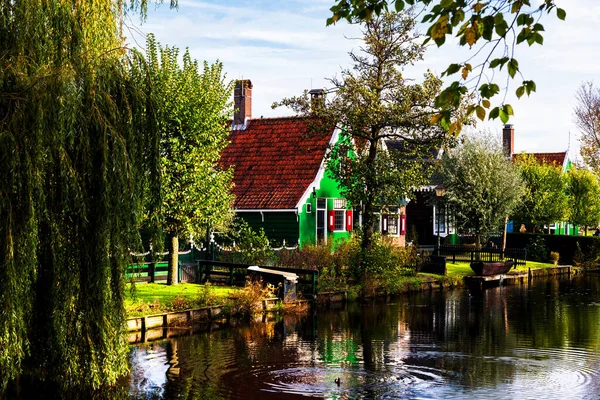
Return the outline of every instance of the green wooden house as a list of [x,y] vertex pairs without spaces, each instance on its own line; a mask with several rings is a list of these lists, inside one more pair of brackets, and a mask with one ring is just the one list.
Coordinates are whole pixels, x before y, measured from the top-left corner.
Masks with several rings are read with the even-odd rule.
[[311,132],[311,121],[305,118],[293,117],[269,118],[252,118],[252,84],[250,80],[241,80],[236,82],[234,94],[235,113],[229,138],[230,143],[222,153],[221,166],[234,168],[233,192],[235,196],[234,209],[237,215],[245,220],[255,230],[263,228],[272,245],[278,246],[284,242],[288,246],[314,244],[321,241],[332,245],[349,237],[353,228],[353,214],[351,205],[341,196],[337,183],[325,169],[325,158],[330,145],[340,139],[339,128],[317,134]]

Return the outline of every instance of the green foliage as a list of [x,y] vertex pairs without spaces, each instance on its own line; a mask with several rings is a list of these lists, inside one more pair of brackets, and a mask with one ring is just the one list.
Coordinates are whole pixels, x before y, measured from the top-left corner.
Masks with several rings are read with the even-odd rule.
[[588,170],[572,168],[567,172],[566,187],[566,192],[568,199],[568,207],[567,220],[574,225],[585,226],[597,226],[600,222],[600,182],[595,174]]
[[488,134],[468,135],[459,147],[445,153],[442,160],[440,174],[434,178],[446,187],[446,193],[443,200],[456,218],[457,225],[463,229],[474,231],[478,240],[482,235],[487,236],[490,232],[501,230],[506,219],[518,205],[524,189],[518,171],[511,161],[507,160],[497,139]]
[[[343,131],[342,139],[335,144],[329,154],[327,165],[328,172],[339,181],[342,194],[355,205],[362,204],[363,226],[368,227],[364,233],[362,247],[369,250],[373,241],[374,206],[398,204],[398,200],[412,196],[414,188],[427,183],[431,170],[433,151],[452,143],[456,136],[430,121],[436,118],[437,110],[434,100],[441,87],[441,80],[429,72],[425,74],[423,83],[417,84],[404,77],[401,71],[404,67],[422,59],[425,48],[414,31],[415,21],[410,14],[385,13],[378,17],[363,23],[364,43],[361,54],[350,52],[353,68],[341,70],[341,77],[330,79],[335,88],[335,97],[317,104],[311,103],[307,93],[298,98],[285,99],[278,104],[288,106],[306,116],[316,118],[315,129],[337,127]],[[386,140],[395,141],[403,150],[386,152],[384,148]]]
[[576,249],[574,253],[572,258],[575,265],[581,265],[585,260],[585,256],[582,250],[581,251],[581,246],[579,242],[577,242],[576,245]]
[[233,222],[229,231],[226,236],[230,240],[235,243],[235,247],[230,251],[222,251],[218,258],[222,261],[240,263],[244,264],[269,265],[272,261],[274,254],[263,228],[257,232],[253,230],[247,222],[241,218],[236,217]]
[[[222,171],[218,166],[221,151],[226,147],[229,132],[227,122],[230,118],[231,108],[230,99],[233,85],[225,80],[220,62],[211,65],[205,62],[201,72],[197,60],[192,60],[188,50],[183,54],[181,66],[178,60],[179,50],[174,47],[161,47],[152,35],[148,35],[146,54],[153,100],[159,122],[158,128],[160,137],[160,163],[162,182],[160,195],[162,200],[161,208],[148,217],[160,220],[169,236],[190,235],[201,236],[208,230],[227,225],[232,217],[231,206],[233,198],[230,192],[233,174],[231,170]],[[170,260],[169,283],[176,283],[177,256]],[[169,253],[177,255],[177,240],[170,240]]]
[[28,366],[26,373],[66,386],[98,387],[114,384],[127,370],[127,345],[124,333],[124,267],[130,259],[128,250],[139,243],[138,229],[143,204],[158,205],[159,180],[157,118],[144,64],[139,55],[124,49],[120,19],[125,10],[145,10],[146,1],[88,1],[12,0],[1,2],[0,15],[0,175],[4,181],[0,190],[0,346],[0,388],[23,373],[23,364]]
[[534,261],[545,262],[548,258],[549,251],[545,241],[543,237],[539,236],[530,239],[529,243],[526,247],[527,253],[527,259]]
[[531,155],[519,155],[518,160],[518,164],[526,189],[520,205],[515,211],[514,216],[519,222],[530,223],[539,227],[551,224],[555,222],[564,220],[567,214],[568,200],[566,192],[566,179],[562,171],[562,166],[545,164],[540,163]]
[[316,245],[303,246],[302,249],[288,250],[282,250],[277,253],[276,265],[286,267],[302,268],[319,271],[318,282],[318,288],[319,292],[323,292],[346,289],[348,287],[349,271],[349,261],[359,247],[359,243],[356,238],[353,238],[340,244],[336,248],[335,252],[331,252],[331,246],[327,244],[323,243]]
[[[485,2],[474,2],[439,0],[336,0],[331,8],[332,16],[327,19],[327,25],[334,24],[343,18],[352,23],[364,20],[369,21],[388,12],[388,8],[392,3],[396,12],[403,11],[406,5],[414,6],[419,14],[423,16],[421,22],[427,27],[425,43],[432,40],[438,47],[446,44],[446,38],[457,37],[459,45],[471,48],[475,54],[468,61],[450,64],[444,75],[450,75],[461,71],[461,79],[450,83],[437,97],[437,106],[445,109],[456,106],[468,91],[480,90],[479,105],[470,107],[470,113],[476,112],[477,117],[483,120],[487,114],[485,110],[490,108],[489,99],[498,94],[499,90],[489,91],[485,88],[495,84],[487,79],[489,75],[503,83],[501,71],[506,66],[506,79],[515,79],[522,74],[515,53],[516,45],[525,43],[529,46],[542,45],[544,28],[540,21],[544,14],[556,13],[557,18],[563,21],[566,17],[566,11],[556,6],[555,0],[538,0],[532,5],[530,1],[514,0],[496,0]],[[489,119],[500,118],[505,124],[513,113],[510,105],[504,104],[493,108],[489,114]],[[536,89],[534,81],[524,79],[515,92],[519,98],[525,93],[529,94]],[[450,118],[448,114],[440,113],[440,121],[446,125],[450,126]],[[474,69],[470,63],[473,58],[477,61]],[[487,71],[488,68],[494,70],[490,75]]]
[[579,247],[583,260],[595,262],[600,255],[600,238],[592,236],[573,236],[565,235],[543,234],[521,233],[509,233],[507,236],[507,247],[512,248],[524,248],[529,243],[530,239],[537,237],[543,237],[549,251],[559,252],[562,263],[569,264],[574,262],[574,255]]

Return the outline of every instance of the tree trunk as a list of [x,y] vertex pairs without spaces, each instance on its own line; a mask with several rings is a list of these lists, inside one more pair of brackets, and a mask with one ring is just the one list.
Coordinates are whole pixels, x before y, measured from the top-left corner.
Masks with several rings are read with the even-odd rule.
[[502,245],[502,252],[504,252],[506,248],[507,234],[507,227],[508,217],[506,217],[505,220],[503,232]]
[[167,283],[169,285],[177,285],[178,283],[178,237],[176,233],[172,233],[169,245],[169,261]]
[[363,235],[361,245],[361,249],[363,253],[366,252],[371,251],[373,244],[374,229],[373,226],[375,221],[374,214],[375,190],[376,183],[375,180],[375,165],[377,153],[377,140],[370,141],[368,158],[367,159],[366,166],[370,173],[366,176],[365,183],[365,189],[367,193],[366,200],[364,204],[363,227]]

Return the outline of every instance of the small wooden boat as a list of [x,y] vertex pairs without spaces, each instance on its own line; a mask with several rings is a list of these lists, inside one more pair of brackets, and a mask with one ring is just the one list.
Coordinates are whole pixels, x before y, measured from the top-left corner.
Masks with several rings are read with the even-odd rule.
[[477,276],[487,276],[494,275],[505,274],[510,271],[514,264],[512,260],[508,261],[494,262],[487,262],[479,261],[471,262],[470,266]]

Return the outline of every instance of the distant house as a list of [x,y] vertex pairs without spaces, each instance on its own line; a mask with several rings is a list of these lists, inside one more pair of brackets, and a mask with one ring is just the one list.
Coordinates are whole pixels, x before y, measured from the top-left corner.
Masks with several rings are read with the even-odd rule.
[[[411,199],[404,199],[399,201],[404,207],[401,208],[403,215],[402,228],[403,234],[406,234],[406,240],[413,241],[417,240],[418,245],[424,247],[430,247],[436,245],[438,234],[445,243],[455,243],[455,237],[454,219],[443,204],[443,200],[437,200],[435,192],[435,185],[425,185],[415,190]],[[393,154],[395,153],[402,154],[406,152],[406,145],[400,140],[387,140],[385,143],[387,151]],[[442,151],[438,148],[431,148],[430,153],[430,158],[421,160],[415,160],[415,162],[430,163],[441,158]]]
[[[234,168],[233,191],[235,197],[234,208],[237,215],[245,220],[255,230],[262,228],[273,245],[280,245],[285,240],[287,246],[297,245],[302,246],[319,242],[331,243],[348,238],[353,228],[353,213],[351,205],[340,193],[337,182],[325,170],[325,159],[329,146],[339,140],[340,130],[332,128],[329,132],[316,134],[311,131],[311,122],[308,118],[292,117],[268,118],[252,118],[252,82],[246,79],[237,81],[234,93],[235,113],[229,138],[230,143],[222,153],[221,164],[225,168],[230,167]],[[321,92],[314,91],[317,97]]]
[[[510,124],[506,124],[503,129],[503,147],[506,157],[515,160],[522,157],[532,156],[542,163],[556,166],[561,169],[565,174],[573,165],[569,157],[569,149],[561,152],[539,153],[514,153],[515,131],[514,126]],[[551,234],[578,235],[578,227],[563,221],[551,224],[549,228]],[[513,221],[509,221],[507,228],[507,232],[519,231],[519,226],[514,226]]]

